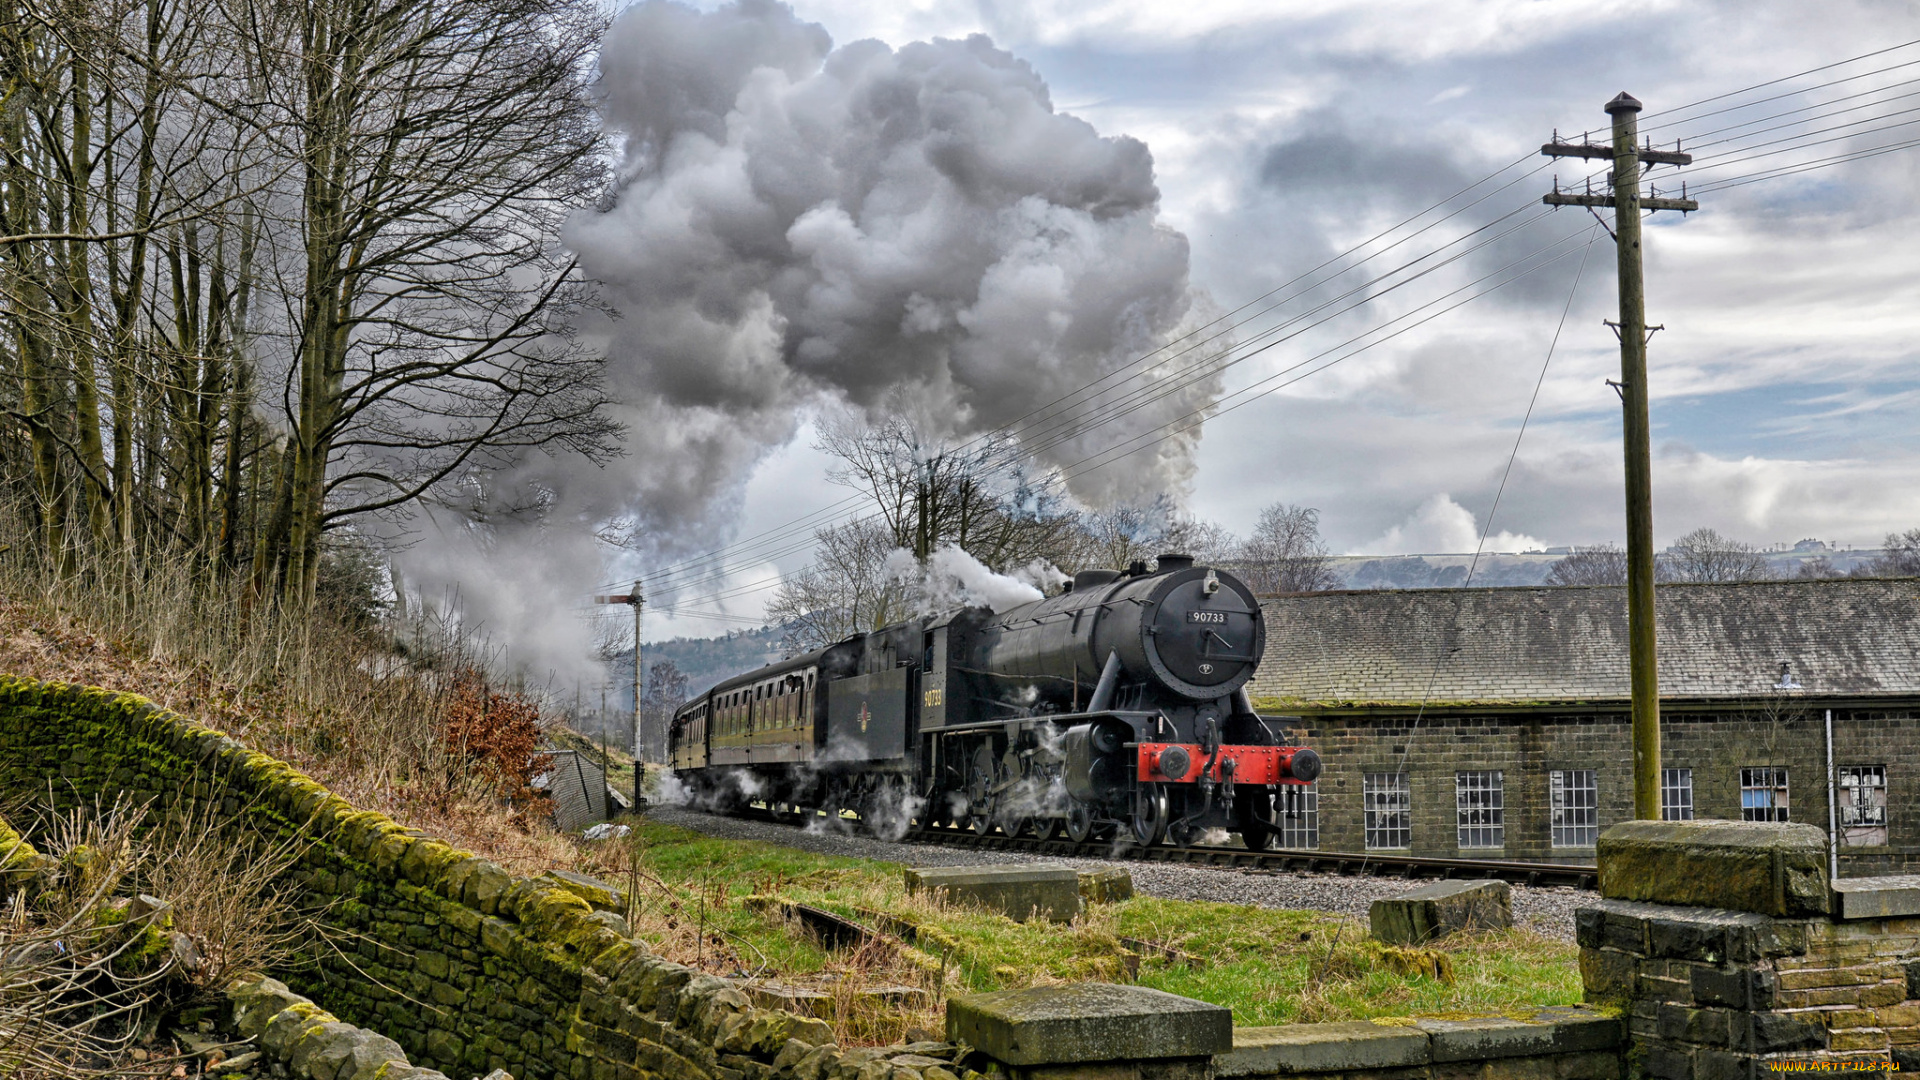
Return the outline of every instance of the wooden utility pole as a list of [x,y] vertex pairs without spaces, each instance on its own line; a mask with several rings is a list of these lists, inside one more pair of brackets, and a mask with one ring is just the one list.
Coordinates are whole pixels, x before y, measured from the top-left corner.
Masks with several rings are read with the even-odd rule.
[[601,595],[594,598],[596,604],[624,604],[632,607],[634,616],[633,701],[631,744],[634,766],[634,797],[638,799],[641,785],[642,733],[642,698],[644,678],[643,674],[642,639],[643,594],[640,581],[635,580],[630,594]]
[[1563,192],[1556,188],[1542,200],[1550,206],[1613,207],[1618,270],[1619,322],[1613,325],[1621,345],[1621,380],[1616,386],[1623,403],[1627,535],[1629,648],[1633,747],[1634,804],[1636,819],[1658,820],[1661,816],[1661,756],[1655,622],[1655,555],[1653,543],[1649,419],[1646,354],[1650,331],[1645,322],[1641,222],[1641,210],[1697,210],[1697,203],[1683,196],[1679,199],[1640,194],[1641,163],[1687,165],[1691,155],[1638,146],[1637,115],[1643,105],[1624,91],[1604,106],[1612,121],[1612,145],[1553,141],[1541,147],[1543,156],[1613,159],[1610,194]]

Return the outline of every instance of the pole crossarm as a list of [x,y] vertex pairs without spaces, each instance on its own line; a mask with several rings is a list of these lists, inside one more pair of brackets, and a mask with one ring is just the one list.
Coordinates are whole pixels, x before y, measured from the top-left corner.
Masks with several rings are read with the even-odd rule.
[[[1612,146],[1607,144],[1550,142],[1542,145],[1540,154],[1551,157],[1576,157],[1592,159],[1613,159],[1616,155]],[[1677,150],[1671,151],[1656,150],[1649,147],[1638,150],[1637,155],[1642,164],[1664,164],[1682,166],[1692,164],[1692,155]]]
[[[1575,206],[1615,208],[1617,199],[1612,195],[1584,194],[1553,192],[1543,196],[1543,204],[1555,206]],[[1639,208],[1645,210],[1672,210],[1684,212],[1699,210],[1698,200],[1643,196],[1638,201]]]

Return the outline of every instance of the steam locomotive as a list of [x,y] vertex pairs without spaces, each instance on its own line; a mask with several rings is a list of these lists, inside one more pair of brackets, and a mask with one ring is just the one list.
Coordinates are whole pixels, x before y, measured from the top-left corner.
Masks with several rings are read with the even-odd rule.
[[1065,835],[1078,842],[1109,837],[1142,845],[1194,843],[1207,828],[1235,830],[1254,851],[1267,848],[1277,831],[1274,799],[1283,786],[1311,783],[1321,768],[1311,748],[1285,745],[1278,721],[1255,714],[1246,687],[1264,652],[1266,628],[1253,592],[1233,574],[1171,554],[1121,570],[1082,571],[1059,594],[996,613],[976,606],[884,628],[721,682],[676,711],[669,730],[670,767],[695,799],[724,810],[759,801],[781,816],[827,815],[838,822],[849,809],[874,833],[895,840],[909,829],[958,824],[979,833]]

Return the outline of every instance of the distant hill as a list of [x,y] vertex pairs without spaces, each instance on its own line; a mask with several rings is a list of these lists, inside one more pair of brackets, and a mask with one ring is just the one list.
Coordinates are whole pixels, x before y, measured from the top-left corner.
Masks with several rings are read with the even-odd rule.
[[[785,653],[781,645],[782,627],[773,627],[730,632],[723,636],[708,638],[683,637],[644,643],[644,662],[649,669],[664,661],[671,661],[686,679],[688,694],[697,694],[719,681],[782,659]],[[616,690],[616,696],[609,696],[609,707],[622,712],[631,710],[632,653],[630,649],[611,656],[608,665],[610,683]]]
[[[1473,557],[1470,553],[1389,556],[1345,555],[1331,557],[1328,565],[1348,589],[1450,588],[1464,586]],[[1540,551],[1482,554],[1473,579],[1474,586],[1522,586],[1543,584],[1553,565],[1571,553],[1570,548],[1558,547]],[[1882,549],[1831,546],[1814,541],[1803,541],[1791,548],[1781,545],[1759,551],[1775,577],[1795,577],[1803,564],[1824,557],[1836,572],[1846,573],[1884,553]]]
[[781,645],[782,628],[775,627],[731,632],[720,638],[679,638],[645,644],[645,659],[648,666],[670,659],[687,679],[689,692],[696,693],[724,679],[782,659],[785,653]]

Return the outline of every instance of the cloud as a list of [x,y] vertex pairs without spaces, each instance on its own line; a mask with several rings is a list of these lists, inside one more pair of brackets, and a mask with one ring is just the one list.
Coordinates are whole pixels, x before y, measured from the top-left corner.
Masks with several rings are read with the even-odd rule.
[[1480,526],[1473,514],[1445,493],[1438,493],[1426,500],[1400,523],[1391,527],[1377,539],[1359,549],[1357,554],[1431,554],[1470,553],[1478,549],[1490,552],[1514,552],[1540,548],[1546,546],[1531,536],[1504,531],[1489,535],[1483,549],[1480,540]]

